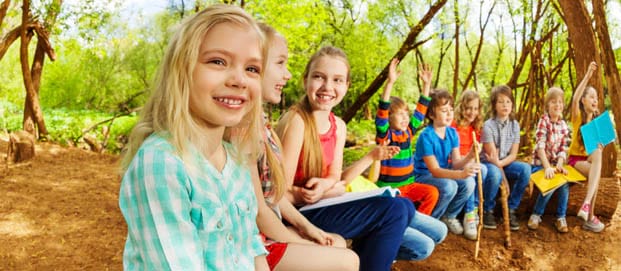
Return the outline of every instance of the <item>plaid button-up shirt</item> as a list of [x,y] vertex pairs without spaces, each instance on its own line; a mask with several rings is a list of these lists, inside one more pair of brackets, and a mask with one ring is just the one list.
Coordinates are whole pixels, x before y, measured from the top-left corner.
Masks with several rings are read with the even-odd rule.
[[125,270],[254,270],[254,257],[266,253],[259,236],[255,220],[257,212],[257,204],[248,170],[232,159],[231,152],[233,147],[228,143],[224,143],[227,154],[227,162],[220,172],[194,150],[193,163],[184,162],[175,152],[172,146],[161,136],[153,134],[146,139],[134,157],[123,177],[119,199],[120,209],[127,223],[128,231],[123,260]]
[[560,118],[557,122],[552,122],[548,114],[546,113],[541,118],[538,123],[535,136],[536,140],[535,148],[533,151],[533,165],[543,165],[537,154],[537,149],[543,149],[549,162],[553,166],[557,163],[559,158],[563,158],[567,162],[567,154],[571,138],[568,126],[564,120]]

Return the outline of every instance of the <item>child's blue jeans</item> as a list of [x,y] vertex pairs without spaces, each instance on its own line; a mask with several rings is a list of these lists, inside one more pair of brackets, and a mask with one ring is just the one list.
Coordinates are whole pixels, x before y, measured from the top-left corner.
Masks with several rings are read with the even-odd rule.
[[[568,202],[569,192],[569,185],[570,184],[566,183],[559,187],[554,191],[543,197],[541,193],[537,198],[533,213],[540,216],[544,214],[547,204],[551,198],[553,194],[557,194],[558,203],[557,204],[557,209],[556,214],[557,218],[562,218],[566,217],[567,206]],[[533,166],[532,171],[533,173],[537,171],[542,169],[542,166]]]
[[[531,172],[531,167],[529,164],[519,161],[515,161],[504,167],[505,174],[509,182],[513,182],[513,184],[510,188],[510,193],[508,203],[509,209],[514,210],[518,208],[525,190],[529,183]],[[484,210],[493,210],[496,202],[495,199],[497,192],[497,190],[489,194],[489,201],[485,199]],[[488,170],[488,176],[491,174],[501,176],[500,169],[493,164],[489,163],[485,163]]]
[[474,177],[469,177],[462,180],[457,180],[442,178],[435,178],[430,174],[416,176],[417,183],[423,183],[435,186],[439,192],[439,196],[437,204],[432,212],[431,216],[435,218],[440,218],[441,216],[445,216],[449,218],[456,218],[459,213],[461,212],[469,198],[474,193],[475,183]]
[[[481,171],[483,188],[484,200],[484,205],[483,210],[488,211],[495,207],[488,202],[494,201],[502,179],[498,170],[489,172],[488,168],[490,164],[481,163]],[[475,179],[476,183],[474,192],[467,202],[463,212],[467,213],[473,211],[479,205],[480,197],[478,191],[478,180]]]
[[430,256],[436,245],[443,241],[447,234],[448,230],[445,224],[438,220],[432,217],[419,212],[416,212],[409,224],[409,228],[406,228],[400,248],[397,257],[398,260],[423,260]]

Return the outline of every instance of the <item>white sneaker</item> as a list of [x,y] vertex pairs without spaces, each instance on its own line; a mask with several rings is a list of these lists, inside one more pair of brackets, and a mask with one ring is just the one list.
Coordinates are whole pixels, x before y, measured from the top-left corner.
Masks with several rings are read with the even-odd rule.
[[467,213],[464,216],[463,224],[464,228],[464,237],[467,239],[472,240],[476,240],[477,238],[477,227],[478,217],[474,211]]
[[542,220],[540,216],[535,214],[532,214],[529,219],[527,224],[528,228],[532,230],[536,230],[541,222]]
[[445,223],[450,232],[451,232],[454,234],[459,235],[463,234],[464,229],[463,228],[460,222],[455,218],[442,217],[441,220],[444,224]]

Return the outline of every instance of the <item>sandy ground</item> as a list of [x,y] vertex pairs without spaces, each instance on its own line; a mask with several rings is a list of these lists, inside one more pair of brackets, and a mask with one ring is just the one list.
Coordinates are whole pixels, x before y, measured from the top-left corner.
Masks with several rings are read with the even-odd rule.
[[[0,270],[122,270],[122,254],[126,233],[126,227],[118,207],[118,194],[120,179],[117,173],[118,156],[97,154],[77,148],[69,148],[47,143],[37,143],[37,155],[34,160],[24,165],[5,167],[4,159],[0,159],[0,244]],[[503,247],[503,235],[501,230],[483,230],[479,259],[474,259],[475,242],[467,240],[460,236],[450,235],[436,250],[430,258],[420,262],[396,262],[392,270],[586,270],[621,270],[621,204],[612,220],[603,220],[607,225],[606,230],[600,234],[583,231],[579,220],[574,217],[568,217],[570,232],[566,234],[558,234],[553,227],[553,216],[545,216],[539,231],[530,231],[525,226],[528,214],[520,214],[522,229],[512,233],[512,247],[508,249]],[[0,137],[0,157],[4,158],[6,147],[5,138]]]

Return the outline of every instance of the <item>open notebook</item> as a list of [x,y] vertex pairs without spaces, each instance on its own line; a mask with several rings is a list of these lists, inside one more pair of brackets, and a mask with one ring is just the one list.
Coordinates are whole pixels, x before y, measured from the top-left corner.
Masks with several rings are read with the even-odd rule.
[[576,182],[585,181],[586,177],[581,174],[581,173],[571,166],[565,164],[564,168],[568,171],[568,174],[566,175],[560,173],[556,173],[552,179],[545,179],[545,169],[542,169],[536,172],[531,175],[531,179],[540,191],[543,196],[544,196],[552,192],[557,188],[568,182]]
[[396,189],[389,187],[384,187],[362,192],[349,192],[337,197],[322,199],[313,204],[306,205],[299,209],[299,211],[306,211],[323,207],[340,204],[344,203],[358,200],[366,198],[379,197],[394,197],[400,193],[398,189]]

